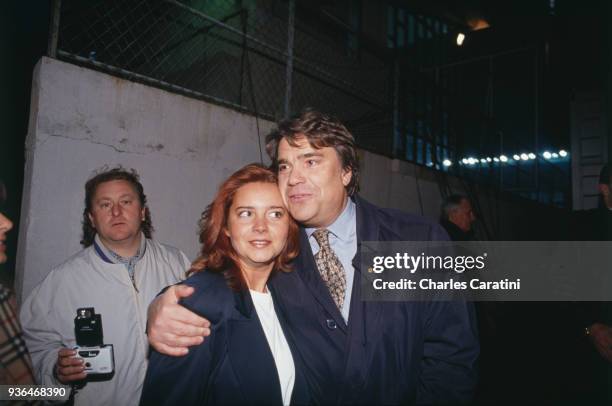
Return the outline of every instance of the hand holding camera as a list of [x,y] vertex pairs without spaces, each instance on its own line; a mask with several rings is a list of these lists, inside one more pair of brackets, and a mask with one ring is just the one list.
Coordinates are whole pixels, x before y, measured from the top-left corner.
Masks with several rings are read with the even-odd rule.
[[55,375],[59,382],[63,384],[68,384],[74,381],[77,381],[85,379],[86,375],[83,358],[75,358],[76,354],[75,350],[67,348],[61,348],[58,352],[58,358],[56,364]]
[[114,371],[114,356],[112,344],[103,344],[103,335],[101,315],[95,313],[94,308],[78,308],[77,315],[74,320],[76,341],[77,345],[74,349],[65,348],[59,349],[55,373],[58,380],[64,384],[75,381],[82,380],[89,375],[98,378],[112,378]]

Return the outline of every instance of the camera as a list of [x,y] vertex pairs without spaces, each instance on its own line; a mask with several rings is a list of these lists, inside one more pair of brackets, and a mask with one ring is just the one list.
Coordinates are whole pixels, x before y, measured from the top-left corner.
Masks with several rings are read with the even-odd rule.
[[114,373],[114,353],[112,344],[104,344],[103,339],[103,333],[101,315],[96,313],[93,307],[89,308],[81,308],[77,309],[77,315],[74,321],[76,342],[77,344],[74,349],[77,353],[76,357],[82,358],[84,362],[85,371],[89,376],[93,376],[99,378],[111,378]]

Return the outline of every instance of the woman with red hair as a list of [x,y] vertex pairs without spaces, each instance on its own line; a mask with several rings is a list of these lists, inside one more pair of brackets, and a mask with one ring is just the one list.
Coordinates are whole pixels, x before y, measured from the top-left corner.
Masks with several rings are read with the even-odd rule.
[[194,287],[195,293],[180,302],[184,306],[212,322],[211,335],[201,344],[191,348],[185,357],[171,357],[153,351],[150,359],[141,400],[141,405],[252,404],[281,405],[309,403],[305,381],[300,371],[300,363],[289,336],[283,333],[284,320],[275,310],[272,297],[265,284],[276,272],[290,272],[289,262],[298,255],[298,225],[290,217],[278,189],[276,175],[259,164],[251,164],[237,171],[222,184],[215,198],[202,215],[200,225],[201,252],[189,271],[191,275],[184,283]]

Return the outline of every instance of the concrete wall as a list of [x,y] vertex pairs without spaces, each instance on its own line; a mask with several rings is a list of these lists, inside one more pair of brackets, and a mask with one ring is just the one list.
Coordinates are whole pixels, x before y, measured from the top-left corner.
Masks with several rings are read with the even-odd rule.
[[[35,71],[26,158],[24,193],[17,259],[16,290],[22,296],[28,293],[51,269],[79,250],[85,181],[91,176],[93,170],[106,164],[138,169],[148,198],[157,239],[178,247],[193,259],[197,252],[196,223],[202,210],[211,200],[220,182],[242,165],[260,160],[255,117],[48,58],[43,58]],[[437,218],[442,193],[469,191],[489,231],[487,235],[482,227],[478,230],[480,238],[513,239],[524,226],[528,236],[535,220],[555,213],[536,205],[501,198],[496,192],[467,185],[458,179],[405,162],[391,159],[365,151],[360,151],[361,170],[361,194],[374,203]],[[261,142],[273,123],[259,120]]]
[[482,239],[513,240],[518,233],[520,225],[515,219],[525,217],[525,202],[509,199],[509,196],[502,196],[495,190],[483,188],[465,182],[455,177],[404,161],[389,158],[365,151],[360,151],[361,184],[361,194],[373,202],[381,206],[395,208],[425,216],[437,220],[440,214],[440,205],[443,197],[452,193],[460,193],[469,197],[480,221],[474,226],[477,238]]
[[[49,270],[80,249],[81,223],[85,183],[95,169],[107,164],[113,166],[118,164],[138,170],[147,195],[158,240],[180,247],[192,259],[197,253],[196,222],[222,180],[242,165],[260,160],[255,118],[227,109],[48,58],[42,58],[34,73],[29,129],[26,144],[26,168],[16,272],[16,289],[19,294],[26,294],[45,277]],[[262,140],[272,124],[261,120],[259,124]]]

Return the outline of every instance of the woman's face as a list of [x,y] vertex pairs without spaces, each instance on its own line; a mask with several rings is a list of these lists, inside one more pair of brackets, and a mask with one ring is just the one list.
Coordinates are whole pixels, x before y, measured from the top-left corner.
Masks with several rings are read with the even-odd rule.
[[225,232],[230,239],[233,248],[238,256],[242,270],[246,272],[258,270],[271,270],[273,262],[285,247],[288,234],[289,220],[289,215],[283,203],[282,197],[276,184],[258,182],[245,185],[238,189],[234,196],[233,203],[229,209],[227,225]]
[[0,212],[0,264],[4,263],[7,259],[5,242],[6,240],[6,233],[11,230],[13,226],[12,222]]

